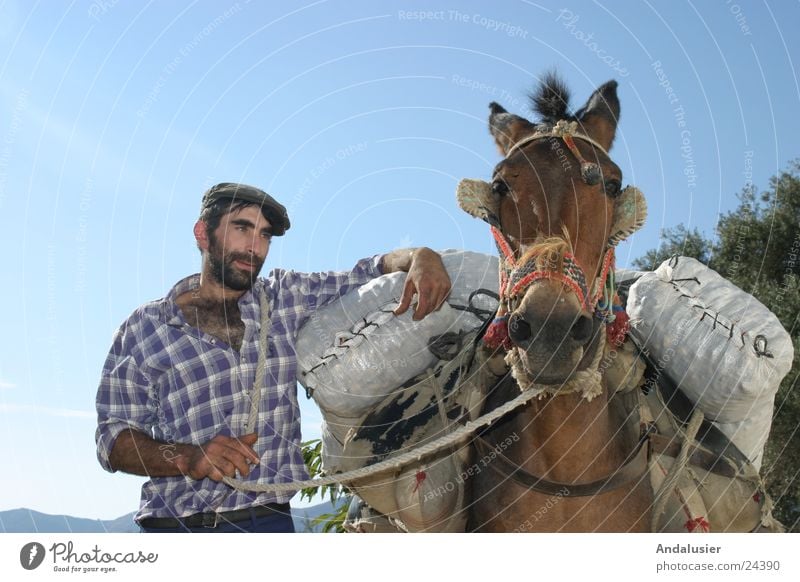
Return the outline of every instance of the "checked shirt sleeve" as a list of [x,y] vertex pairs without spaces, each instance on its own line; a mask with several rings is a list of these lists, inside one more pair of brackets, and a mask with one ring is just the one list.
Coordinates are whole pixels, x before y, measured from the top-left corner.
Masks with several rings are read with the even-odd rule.
[[136,321],[132,316],[115,334],[112,346],[103,367],[96,399],[96,407],[98,415],[98,426],[96,431],[97,457],[102,467],[109,472],[115,472],[109,462],[109,456],[117,438],[122,431],[131,428],[149,435],[151,427],[155,421],[154,408],[150,398],[151,384],[142,372],[133,355],[136,341],[135,335]]
[[360,260],[350,272],[330,272],[310,273],[303,277],[301,284],[301,290],[306,308],[311,310],[339,297],[373,279],[382,275],[380,268],[380,255]]

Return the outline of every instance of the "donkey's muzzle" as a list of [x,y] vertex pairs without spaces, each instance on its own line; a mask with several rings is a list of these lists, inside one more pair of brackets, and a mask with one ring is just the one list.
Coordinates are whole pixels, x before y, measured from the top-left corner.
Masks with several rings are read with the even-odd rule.
[[512,342],[519,347],[526,348],[535,341],[553,345],[554,349],[582,347],[592,338],[593,324],[591,317],[580,313],[574,314],[552,314],[544,318],[533,317],[531,321],[525,316],[517,312],[510,316],[508,325],[509,335]]

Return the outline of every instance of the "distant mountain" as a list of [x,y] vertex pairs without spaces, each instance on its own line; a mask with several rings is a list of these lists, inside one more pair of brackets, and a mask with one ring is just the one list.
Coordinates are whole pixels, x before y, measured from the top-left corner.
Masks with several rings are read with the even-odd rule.
[[[112,520],[103,520],[82,518],[64,515],[51,515],[24,508],[0,511],[0,532],[5,533],[138,533],[139,529],[133,521],[135,511]],[[332,512],[333,507],[330,501],[316,505],[303,508],[292,508],[292,515],[296,532],[321,532],[321,526],[314,528],[311,524],[311,520],[319,515]]]
[[28,509],[23,508],[0,512],[0,531],[7,533],[134,533],[139,531],[133,520],[134,512],[112,520],[96,520],[63,515],[51,515]]

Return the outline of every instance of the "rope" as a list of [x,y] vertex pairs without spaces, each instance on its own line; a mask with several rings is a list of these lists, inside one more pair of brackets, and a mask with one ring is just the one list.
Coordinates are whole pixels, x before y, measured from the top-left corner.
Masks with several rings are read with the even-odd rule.
[[480,417],[473,421],[469,421],[452,432],[426,444],[410,450],[400,455],[369,466],[321,478],[290,482],[259,485],[247,483],[227,477],[222,480],[230,486],[243,491],[262,492],[282,492],[349,482],[370,476],[391,469],[396,469],[411,462],[419,462],[424,457],[449,447],[468,437],[482,427],[487,426],[506,414],[525,404],[538,395],[535,391],[526,391],[502,406]]
[[266,374],[269,331],[271,327],[271,315],[267,293],[263,293],[260,298],[261,316],[261,325],[259,339],[259,355],[255,378],[255,382],[251,391],[250,400],[251,405],[246,426],[245,434],[249,434],[255,432],[260,402]]
[[511,146],[506,153],[506,159],[517,149],[533,141],[540,139],[549,137],[564,138],[564,136],[568,136],[582,140],[592,145],[608,156],[608,153],[603,146],[593,139],[586,135],[578,132],[576,122],[567,122],[564,120],[559,120],[554,126],[538,130],[533,134],[522,139]]
[[665,510],[669,495],[677,484],[678,480],[688,464],[689,452],[704,418],[703,412],[699,408],[695,408],[685,431],[681,449],[678,455],[672,465],[656,495],[654,502],[654,509],[651,518],[651,532],[657,532],[658,522],[659,517]]
[[438,376],[429,369],[428,373],[430,377],[435,396],[440,419],[445,429],[449,428],[451,424],[447,416],[447,411],[445,407],[445,401],[441,385]]

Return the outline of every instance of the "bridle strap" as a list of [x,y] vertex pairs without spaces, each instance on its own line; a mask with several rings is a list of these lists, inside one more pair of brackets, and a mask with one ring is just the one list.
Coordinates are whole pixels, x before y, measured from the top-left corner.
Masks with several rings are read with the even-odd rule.
[[[537,270],[538,260],[536,255],[517,259],[508,239],[498,226],[491,224],[491,231],[501,255],[499,274],[500,306],[485,340],[485,346],[493,348],[502,347],[509,351],[512,346],[508,331],[508,323],[510,307],[513,298],[525,293],[536,281],[548,279],[558,281],[578,297],[582,308],[596,315],[609,325],[615,320],[612,311],[613,287],[605,304],[600,304],[606,290],[610,269],[613,269],[614,255],[614,244],[610,241],[604,253],[600,276],[589,281],[573,255],[569,252],[563,252],[560,270]],[[532,134],[514,143],[506,153],[506,160],[517,150],[534,141],[550,137],[562,139],[567,147],[581,164],[581,174],[585,183],[595,185],[603,175],[599,165],[585,160],[574,143],[574,139],[585,141],[608,156],[604,147],[588,136],[577,131],[577,122],[560,120],[551,126],[541,127]]]
[[[507,238],[498,228],[492,226],[491,231],[509,272],[501,273],[501,285],[500,294],[507,300],[525,290],[537,280],[546,279],[558,280],[580,297],[582,306],[590,312],[602,296],[603,290],[608,272],[614,257],[613,246],[608,249],[604,255],[599,288],[589,289],[589,282],[583,272],[568,252],[566,256],[565,272],[525,270],[526,265],[518,264]],[[577,130],[577,122],[573,121],[560,120],[545,129],[540,129],[513,144],[506,153],[506,158],[510,157],[515,151],[534,141],[551,137],[562,139],[583,166],[587,164],[575,145],[573,139],[579,139],[588,143],[608,156],[608,153],[603,146],[593,139]],[[524,271],[524,276],[518,278],[513,275]]]
[[609,155],[603,146],[593,139],[586,135],[576,131],[577,127],[577,122],[567,122],[562,120],[558,122],[547,131],[537,131],[530,135],[514,143],[508,150],[504,156],[508,159],[514,151],[534,141],[550,137],[559,138],[563,139],[567,136],[567,144],[570,137],[574,139],[577,138],[590,144],[601,151],[607,156]]
[[[575,260],[574,256],[570,253],[565,253],[563,257],[563,272],[549,270],[539,271],[532,269],[527,269],[525,264],[518,266],[512,273],[510,279],[512,284],[510,289],[506,289],[509,298],[514,298],[525,292],[535,281],[544,279],[558,281],[574,292],[581,299],[581,305],[587,310],[591,310],[592,306],[585,275]],[[535,257],[531,257],[531,262],[535,262]]]
[[493,470],[506,479],[510,479],[522,487],[548,495],[579,497],[593,496],[618,489],[630,483],[641,480],[649,470],[648,463],[650,452],[649,444],[652,428],[649,424],[642,429],[638,443],[620,467],[606,478],[586,483],[575,484],[552,481],[531,474],[505,456],[482,437],[477,434],[473,441],[482,457],[490,456],[491,460],[488,464]]

